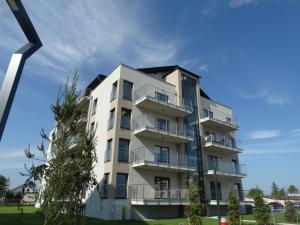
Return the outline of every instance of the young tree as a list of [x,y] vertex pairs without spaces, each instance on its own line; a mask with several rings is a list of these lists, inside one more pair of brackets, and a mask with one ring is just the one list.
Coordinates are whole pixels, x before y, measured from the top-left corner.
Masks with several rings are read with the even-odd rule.
[[295,185],[289,185],[288,190],[288,192],[289,194],[298,193],[299,191]]
[[4,176],[0,175],[0,196],[1,198],[4,194],[5,196],[5,194],[8,189],[9,183],[9,179]]
[[293,222],[297,221],[297,213],[295,208],[293,204],[289,201],[287,201],[285,206],[285,210],[284,215],[287,222]]
[[275,199],[278,199],[279,195],[278,197],[279,191],[279,187],[275,184],[277,183],[273,182],[271,188],[271,197]]
[[277,197],[279,199],[285,199],[286,195],[286,193],[282,187],[278,192]]
[[196,184],[194,181],[190,180],[189,183],[188,198],[189,196],[189,204],[186,209],[186,214],[188,217],[189,225],[202,225],[201,215],[203,210],[202,207],[199,197],[199,189],[198,189]]
[[255,206],[253,211],[254,217],[258,225],[265,225],[269,224],[270,218],[270,213],[271,211],[269,207],[264,201],[262,197],[263,196],[257,195],[254,200],[255,200]]
[[229,200],[228,211],[227,215],[229,222],[230,225],[239,225],[240,223],[240,208],[238,199],[237,194],[232,188],[229,193]]
[[255,188],[251,188],[248,193],[249,197],[250,197],[254,199],[255,199],[256,196],[260,196],[263,197],[264,195],[262,190],[257,187]]
[[[90,188],[96,184],[95,176],[93,172],[93,168],[96,161],[95,144],[95,138],[94,134],[87,131],[85,126],[79,122],[85,110],[80,105],[80,96],[76,91],[77,75],[75,75],[70,85],[67,80],[63,93],[59,92],[56,103],[50,107],[56,120],[55,134],[50,137],[42,131],[41,136],[43,140],[41,144],[38,148],[44,155],[44,159],[41,164],[31,166],[25,175],[30,176],[27,180],[27,184],[43,179],[45,181],[42,192],[40,193],[41,201],[41,211],[44,216],[44,225],[63,224],[81,224],[84,207],[83,199],[86,190]],[[30,147],[25,151],[28,158],[39,160],[30,151]],[[43,141],[49,142],[51,148],[49,153],[45,148]]]

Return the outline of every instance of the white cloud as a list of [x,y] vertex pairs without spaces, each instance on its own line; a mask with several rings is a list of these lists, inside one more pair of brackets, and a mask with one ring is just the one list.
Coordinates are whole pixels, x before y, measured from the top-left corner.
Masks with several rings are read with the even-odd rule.
[[209,70],[209,68],[207,64],[205,64],[201,63],[201,61],[197,59],[189,59],[182,61],[180,65],[181,66],[185,68],[200,72],[208,72]]
[[257,142],[257,140],[248,141],[248,143],[244,145],[244,150],[243,155],[254,155],[252,156],[259,155],[259,156],[266,155],[273,155],[294,154],[300,154],[300,140],[299,138],[295,138],[285,137],[286,138],[277,140],[279,139],[273,140],[275,139],[269,140],[267,139],[262,142]]
[[230,0],[229,2],[229,6],[232,8],[238,8],[242,6],[253,4],[257,4],[261,1],[257,0]]
[[294,137],[300,137],[300,129],[298,128],[299,129],[295,129],[291,131],[291,136]]
[[253,131],[248,134],[249,138],[252,139],[264,139],[277,137],[281,135],[281,134],[280,130],[256,130],[258,131]]
[[270,90],[265,88],[266,89],[264,89],[260,91],[254,92],[250,94],[250,93],[245,94],[241,94],[241,97],[247,99],[261,99],[268,104],[273,105],[278,105],[282,107],[289,104],[291,102],[290,98],[287,94],[282,92],[280,93],[278,93],[278,89],[276,93],[271,91]]
[[24,150],[17,150],[13,151],[8,151],[7,153],[3,151],[2,152],[0,155],[0,159],[10,159],[22,157],[25,158],[25,155]]
[[[58,82],[63,82],[66,76],[71,74],[76,69],[89,68],[98,64],[111,63],[115,65],[121,62],[133,66],[140,67],[167,64],[175,60],[177,52],[181,45],[181,41],[173,34],[169,37],[165,37],[158,35],[147,27],[147,23],[151,20],[151,15],[146,9],[147,7],[138,1],[133,2],[129,4],[123,1],[98,1],[96,0],[87,2],[83,1],[60,1],[58,0],[37,2],[33,0],[28,0],[23,3],[43,43],[42,47],[32,58],[28,69],[32,74],[39,75]],[[0,8],[6,9],[1,12],[0,39],[5,41],[0,41],[0,48],[8,52],[14,51],[26,42],[23,34],[16,23],[4,1],[0,1]]]

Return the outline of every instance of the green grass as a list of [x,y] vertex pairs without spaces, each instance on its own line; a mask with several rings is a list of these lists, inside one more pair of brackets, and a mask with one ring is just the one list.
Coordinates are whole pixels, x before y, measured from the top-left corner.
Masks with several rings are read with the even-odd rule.
[[[22,221],[22,225],[42,225],[43,221],[41,217],[34,213],[38,210],[36,208],[29,206],[24,207],[23,219],[21,217],[20,212],[16,206],[6,206],[4,207],[0,207],[0,225],[21,225],[21,219]],[[188,225],[187,219],[182,218],[176,219],[157,220],[143,221],[137,221],[133,220],[127,221],[106,221],[88,218],[86,220],[86,225],[120,225],[118,224],[125,225],[177,225],[181,223],[184,225]],[[202,219],[204,225],[218,225],[217,220],[206,218]]]
[[[274,213],[275,222],[278,223],[292,223],[290,222],[286,222],[284,215],[284,213],[282,212],[278,212]],[[243,220],[255,220],[253,214],[249,215],[243,215]],[[273,223],[273,218],[271,218],[271,222]],[[300,223],[294,223],[296,224],[300,224]]]

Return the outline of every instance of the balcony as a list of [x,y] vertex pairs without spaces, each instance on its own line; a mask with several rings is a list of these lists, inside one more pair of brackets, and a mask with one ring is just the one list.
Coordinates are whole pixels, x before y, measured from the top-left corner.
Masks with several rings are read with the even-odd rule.
[[174,188],[169,187],[171,188],[166,187],[166,189],[164,190],[154,186],[143,184],[134,184],[129,187],[129,196],[132,205],[187,205],[189,204],[188,193],[188,189],[176,187]]
[[91,89],[84,89],[80,91],[79,90],[78,97],[78,105],[84,107],[85,107],[89,106],[89,103],[91,98],[90,93],[91,93]]
[[157,170],[175,172],[181,172],[196,171],[196,159],[189,158],[189,160],[183,155],[181,155],[176,152],[172,152],[172,150],[168,151],[167,149],[163,150],[159,148],[153,149],[149,149],[143,147],[132,150],[131,149],[130,158],[132,165],[132,167],[137,168],[153,170]]
[[[228,205],[229,203],[229,192],[227,191],[225,192],[219,193],[220,197],[219,202],[220,205]],[[206,198],[207,203],[212,206],[216,206],[217,204],[216,196],[216,192],[210,190],[210,194],[209,198]],[[244,200],[244,195],[242,190],[235,190],[236,196],[240,203],[241,204],[243,204]]]
[[213,130],[218,130],[224,132],[230,132],[235,131],[239,129],[239,121],[231,115],[217,110],[209,111],[205,110],[201,112],[201,114],[200,121],[202,125],[208,128],[215,129]]
[[177,101],[177,97],[175,93],[171,93],[165,90],[149,85],[145,85],[135,91],[134,96],[134,102],[136,106],[152,111],[162,113],[170,116],[179,117],[183,117],[188,115],[192,113],[193,111],[193,107],[192,109],[191,104],[187,104],[187,102],[180,103]]
[[[230,163],[216,163],[218,164],[216,167],[216,175],[223,176],[235,177],[239,177],[242,178],[247,176],[247,172],[246,165],[244,164],[234,165]],[[214,166],[209,164],[205,172],[206,175],[214,175]]]
[[173,121],[165,120],[149,114],[143,114],[133,120],[134,128],[134,134],[137,136],[149,138],[156,140],[165,141],[173,143],[185,143],[189,142],[193,140],[193,130],[184,128],[184,124],[179,124]]
[[242,146],[242,144],[241,140],[234,139],[234,138],[222,135],[213,135],[212,134],[205,136],[205,138],[203,139],[203,143],[204,149],[205,149],[211,152],[217,153],[221,152],[228,153],[232,152],[241,153],[243,150],[241,146]]

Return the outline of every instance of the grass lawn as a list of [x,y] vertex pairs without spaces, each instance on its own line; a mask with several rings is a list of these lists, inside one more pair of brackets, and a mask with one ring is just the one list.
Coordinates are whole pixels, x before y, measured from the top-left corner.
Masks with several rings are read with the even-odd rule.
[[[178,225],[181,223],[184,225],[188,224],[186,219],[183,218],[167,220],[162,220],[140,221],[133,221],[135,220],[127,221],[106,221],[88,218],[86,220],[86,225],[116,225],[120,224],[125,225]],[[8,206],[4,207],[0,207],[0,225],[21,225],[21,216],[16,206]],[[35,213],[37,209],[28,205],[27,207],[24,207],[23,221],[22,225],[42,225],[43,220],[40,216]],[[217,220],[206,218],[202,219],[204,225],[218,225]]]
[[[278,223],[288,223],[285,221],[284,214],[283,212],[277,212],[275,213],[274,214],[275,222]],[[241,216],[243,217],[243,220],[255,220],[253,214],[249,214],[251,215],[245,215]],[[273,219],[271,216],[271,221],[273,224]],[[298,223],[294,223],[296,224],[300,224],[300,222]],[[290,223],[292,222],[287,222]]]

